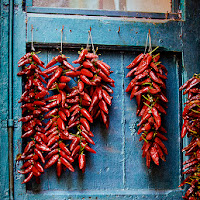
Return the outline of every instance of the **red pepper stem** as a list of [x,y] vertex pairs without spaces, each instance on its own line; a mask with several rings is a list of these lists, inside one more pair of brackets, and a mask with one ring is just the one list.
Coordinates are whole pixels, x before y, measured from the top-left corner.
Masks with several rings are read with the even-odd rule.
[[145,136],[145,138],[147,134],[144,132],[142,133],[142,137]]

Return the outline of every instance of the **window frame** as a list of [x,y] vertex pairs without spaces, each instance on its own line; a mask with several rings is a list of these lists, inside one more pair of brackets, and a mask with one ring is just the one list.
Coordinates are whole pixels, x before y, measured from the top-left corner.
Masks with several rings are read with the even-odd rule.
[[164,19],[181,20],[182,18],[182,14],[181,16],[182,10],[182,6],[181,0],[171,0],[171,4],[172,10],[170,13],[166,13],[146,12],[126,11],[103,10],[98,10],[78,9],[68,8],[40,7],[33,6],[33,4],[32,0],[23,0],[25,1],[24,3],[26,10],[27,13],[35,13],[52,14],[56,14],[75,15],[80,15],[95,16],[99,16],[118,17],[139,18],[152,19]]

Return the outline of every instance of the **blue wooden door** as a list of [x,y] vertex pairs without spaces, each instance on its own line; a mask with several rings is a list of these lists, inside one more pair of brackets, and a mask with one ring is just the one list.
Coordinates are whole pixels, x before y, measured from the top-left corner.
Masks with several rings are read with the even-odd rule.
[[[167,20],[160,14],[152,14],[132,13],[132,17],[128,18],[120,17],[122,15],[128,17],[129,13],[122,13],[106,12],[110,17],[103,16],[71,15],[75,14],[86,14],[79,11],[61,9],[35,8],[30,5],[31,1],[22,2],[17,0],[13,4],[13,16],[10,12],[12,7],[6,0],[1,5],[3,23],[1,29],[5,40],[0,41],[2,45],[1,54],[5,56],[1,58],[1,91],[2,95],[1,104],[2,108],[1,119],[1,158],[8,157],[9,149],[8,141],[9,135],[8,126],[14,129],[13,146],[13,173],[14,177],[13,192],[14,199],[118,199],[180,199],[186,188],[177,188],[182,179],[181,170],[181,164],[184,158],[181,152],[182,144],[188,142],[180,140],[181,112],[184,100],[178,90],[182,82],[195,73],[199,72],[198,64],[199,48],[192,36],[199,38],[198,31],[199,22],[194,23],[195,17],[190,15],[191,8],[197,6],[193,0],[184,5],[181,0],[182,19],[171,19],[179,15],[171,15]],[[94,44],[99,47],[100,58],[110,65],[114,72],[111,76],[116,82],[113,98],[113,104],[110,110],[110,126],[107,131],[99,122],[91,128],[95,136],[95,144],[94,148],[98,153],[94,155],[88,154],[88,164],[85,174],[79,173],[77,166],[74,173],[67,172],[57,179],[54,166],[45,172],[41,179],[41,184],[37,185],[34,181],[26,185],[20,185],[24,177],[16,172],[22,164],[15,161],[16,155],[22,151],[21,124],[17,122],[21,115],[20,105],[17,103],[22,93],[22,79],[16,76],[18,71],[17,62],[21,56],[30,50],[30,44],[32,40],[31,31],[31,26],[34,26],[34,43],[36,51],[41,49],[40,58],[46,63],[59,53],[56,47],[60,48],[60,31],[64,24],[63,41],[63,53],[67,56],[70,63],[78,57],[77,51],[82,47],[86,46],[88,38],[88,31],[91,27]],[[167,83],[167,96],[169,100],[167,112],[164,122],[169,140],[165,143],[169,152],[166,162],[161,163],[159,167],[152,165],[149,170],[145,165],[145,161],[141,156],[141,150],[142,144],[138,140],[137,130],[136,126],[139,120],[136,116],[136,101],[129,101],[129,95],[124,92],[131,79],[125,77],[128,71],[126,67],[144,48],[146,41],[146,35],[150,28],[153,46],[160,46],[161,60],[169,71]],[[12,192],[9,188],[9,167],[8,159],[0,159],[1,179],[1,199],[12,199]],[[12,46],[6,43],[7,32],[13,29],[13,34],[7,40],[13,39]],[[134,19],[136,15],[161,19]],[[9,68],[13,62],[12,75]],[[187,5],[188,13],[183,12]],[[13,27],[9,27],[9,23],[13,22]],[[95,15],[88,10],[88,15]],[[13,119],[9,111],[12,110]],[[27,8],[24,3],[29,3]],[[24,10],[26,7],[27,14]]]

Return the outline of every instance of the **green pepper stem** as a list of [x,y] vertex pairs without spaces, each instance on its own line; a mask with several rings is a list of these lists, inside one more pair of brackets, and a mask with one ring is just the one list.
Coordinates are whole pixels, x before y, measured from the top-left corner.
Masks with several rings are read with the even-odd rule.
[[148,139],[147,141],[143,136],[144,135],[141,135],[142,139],[147,143],[148,143]]
[[149,99],[144,95],[142,95],[144,99],[145,99],[150,102],[151,102],[150,99]]
[[153,59],[159,55],[161,54],[159,53],[157,54],[153,56],[152,55],[152,59]]
[[145,105],[151,109],[153,108],[145,102],[144,103]]
[[191,108],[192,111],[198,114],[200,113],[200,111],[199,111],[192,109]]
[[148,53],[151,54],[159,48],[159,47],[158,45],[155,49]]

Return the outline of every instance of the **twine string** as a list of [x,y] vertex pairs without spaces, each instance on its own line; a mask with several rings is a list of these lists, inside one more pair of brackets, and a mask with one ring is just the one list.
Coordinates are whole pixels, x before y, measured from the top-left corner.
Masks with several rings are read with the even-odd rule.
[[147,34],[147,36],[146,41],[144,54],[146,54],[147,50],[147,48],[149,45],[148,52],[150,52],[152,51],[152,45],[151,41],[150,28],[149,31]]
[[88,32],[88,39],[86,48],[89,49],[89,41],[91,41],[92,50],[93,54],[96,54],[94,47],[92,36],[91,31],[90,29]]
[[35,51],[35,49],[33,43],[33,28],[34,30],[33,25],[31,25],[31,35],[32,39],[31,44],[31,50],[34,51]]
[[149,34],[148,32],[147,35],[146,41],[144,54],[146,54],[148,44]]
[[62,26],[61,33],[61,48],[60,52],[62,55],[63,45],[63,34],[64,26]]
[[149,30],[149,34],[148,32],[149,36],[149,52],[153,51],[152,50],[152,45],[151,41],[150,28]]

